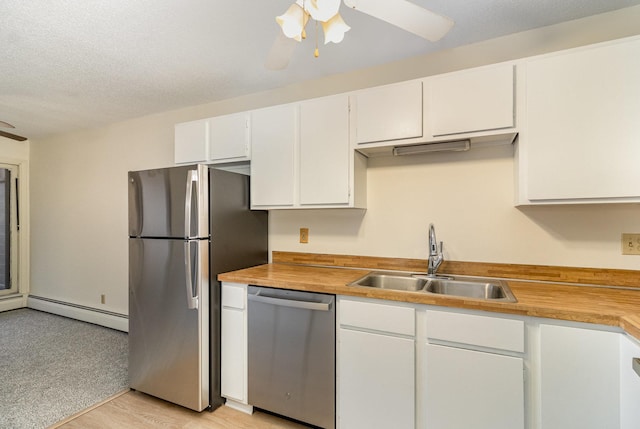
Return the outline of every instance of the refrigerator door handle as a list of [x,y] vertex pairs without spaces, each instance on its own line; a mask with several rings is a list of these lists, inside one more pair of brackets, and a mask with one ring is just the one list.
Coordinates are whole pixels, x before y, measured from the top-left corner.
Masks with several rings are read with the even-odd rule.
[[[185,284],[187,296],[187,305],[188,309],[198,309],[198,300],[199,293],[194,296],[193,283],[192,269],[191,262],[191,245],[192,241],[186,240],[184,243],[185,265]],[[199,284],[199,279],[195,281]],[[196,257],[196,262],[198,259]]]
[[193,184],[196,183],[196,192],[197,190],[198,173],[197,170],[189,170],[187,174],[186,188],[185,203],[185,237],[192,238],[191,233],[191,214],[192,204]]

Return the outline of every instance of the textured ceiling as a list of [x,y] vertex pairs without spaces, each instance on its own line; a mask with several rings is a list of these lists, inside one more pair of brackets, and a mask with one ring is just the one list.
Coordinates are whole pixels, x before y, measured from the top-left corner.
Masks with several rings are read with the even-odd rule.
[[342,5],[341,13],[352,29],[341,44],[320,46],[321,58],[313,59],[311,40],[298,46],[288,68],[283,71],[269,71],[262,66],[279,29],[273,18],[283,12],[294,0],[46,0],[0,0],[0,45],[3,49],[0,64],[0,120],[14,124],[17,129],[8,131],[31,138],[102,125],[149,114],[225,99],[319,77],[377,65],[517,32],[639,4],[639,0],[412,0],[418,4],[455,20],[453,30],[439,42],[431,43]]

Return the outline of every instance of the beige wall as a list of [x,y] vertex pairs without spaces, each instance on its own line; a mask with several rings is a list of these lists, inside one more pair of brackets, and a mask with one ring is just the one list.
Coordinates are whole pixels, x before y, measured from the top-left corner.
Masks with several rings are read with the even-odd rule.
[[[443,153],[400,158],[370,158],[367,173],[368,198],[366,211],[350,210],[278,211],[271,214],[271,246],[278,250],[306,252],[352,254],[414,258],[426,258],[428,254],[428,224],[434,222],[438,239],[444,242],[445,259],[452,260],[640,269],[640,257],[620,255],[620,233],[625,232],[640,232],[640,205],[617,205],[514,207],[513,149],[512,145],[473,149],[465,153]],[[299,227],[309,227],[309,244],[298,244]]]
[[[127,314],[127,202],[126,171],[172,165],[174,123],[425,76],[436,73],[522,57],[573,46],[640,33],[640,6],[623,11],[515,35],[432,55],[244,97],[141,118],[98,129],[83,131],[32,142],[31,163],[32,242],[31,261],[31,294]],[[368,171],[368,210],[278,211],[270,214],[270,246],[276,250],[283,250],[424,258],[427,254],[427,225],[434,221],[439,239],[444,241],[447,259],[638,269],[639,257],[620,256],[620,232],[640,232],[640,207],[636,205],[514,208],[513,146],[476,149],[467,153],[370,160]],[[299,227],[310,227],[310,244],[296,243]],[[100,305],[100,294],[107,294],[106,305]]]
[[[127,204],[127,171],[132,170],[168,166],[173,163],[173,119],[158,115],[113,125],[102,129],[75,133],[32,143],[32,170],[31,205],[32,209],[31,294],[38,296],[126,314],[128,305],[127,288],[128,281]],[[106,304],[100,304],[100,294],[106,294]]]
[[3,137],[0,137],[0,158],[7,160],[29,160],[29,155],[30,141],[25,141],[21,142]]

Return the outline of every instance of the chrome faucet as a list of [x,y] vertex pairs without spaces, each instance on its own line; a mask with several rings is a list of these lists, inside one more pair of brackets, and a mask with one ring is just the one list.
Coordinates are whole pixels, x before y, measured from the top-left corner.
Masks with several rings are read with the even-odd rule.
[[429,252],[428,263],[427,276],[435,277],[437,271],[443,260],[443,242],[441,241],[438,248],[434,226],[432,222],[429,226]]

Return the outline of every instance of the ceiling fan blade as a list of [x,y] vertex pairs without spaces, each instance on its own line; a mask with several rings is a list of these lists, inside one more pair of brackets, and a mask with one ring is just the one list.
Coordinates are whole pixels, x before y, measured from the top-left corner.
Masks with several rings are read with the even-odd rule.
[[286,37],[282,32],[278,32],[278,35],[274,41],[265,61],[265,69],[277,71],[285,69],[288,65],[292,57],[298,42],[293,39]]
[[14,128],[16,127],[9,123],[4,121],[0,121],[0,127],[10,128]]
[[430,41],[434,42],[442,38],[453,27],[454,23],[450,18],[432,12],[406,0],[344,0],[345,5],[359,11],[384,21],[410,32]]
[[28,138],[24,137],[14,134],[8,133],[9,132],[0,131],[0,137],[4,137],[15,140],[20,141],[26,141],[27,139]]

